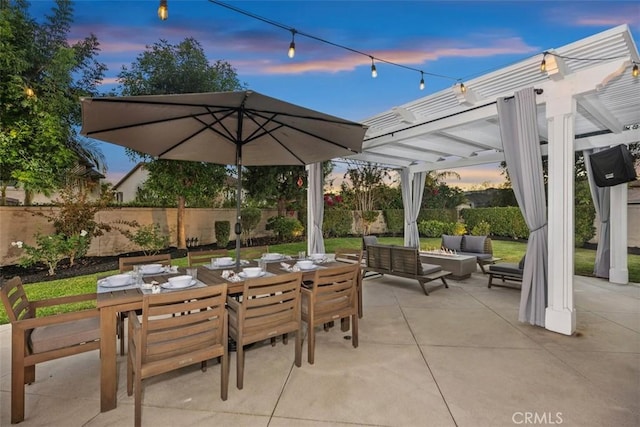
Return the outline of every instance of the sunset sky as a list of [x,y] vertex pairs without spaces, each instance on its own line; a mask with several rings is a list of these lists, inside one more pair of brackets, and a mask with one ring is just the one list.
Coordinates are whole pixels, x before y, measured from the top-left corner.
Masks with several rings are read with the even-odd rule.
[[[75,18],[71,31],[71,40],[95,33],[102,49],[98,59],[108,66],[104,87],[104,92],[118,88],[116,77],[123,65],[129,66],[146,47],[162,39],[177,43],[190,36],[198,40],[210,60],[226,60],[236,69],[241,82],[249,89],[323,112],[356,121],[361,121],[379,113],[449,87],[458,79],[463,81],[504,67],[552,48],[562,46],[621,24],[628,24],[635,38],[640,31],[640,3],[636,1],[313,1],[235,1],[226,3],[245,12],[284,26],[278,27],[206,0],[192,1],[168,0],[169,19],[161,22],[157,16],[158,1],[85,1],[75,1]],[[425,90],[419,90],[420,73],[376,61],[378,78],[371,78],[371,58],[297,34],[296,53],[292,60],[286,55],[291,38],[291,29],[382,59],[425,71]],[[487,182],[497,185],[503,180],[496,166],[457,169],[463,179],[449,182],[462,188]],[[109,181],[116,182],[134,166],[126,157],[122,148],[108,143],[99,143],[107,159]],[[52,1],[31,1],[32,16],[40,20],[50,9]]]

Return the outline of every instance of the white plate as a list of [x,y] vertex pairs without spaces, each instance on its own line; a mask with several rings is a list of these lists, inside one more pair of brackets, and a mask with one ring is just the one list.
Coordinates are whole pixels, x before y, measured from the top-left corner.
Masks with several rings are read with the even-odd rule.
[[99,286],[106,288],[111,288],[128,286],[133,284],[134,283],[133,278],[124,283],[118,284],[113,284],[108,281],[108,278],[105,278],[98,281]]
[[[246,274],[244,272],[240,272],[239,271],[238,276],[244,279],[245,278],[247,278]],[[267,273],[263,271],[257,276],[251,277],[249,278],[255,278],[264,276]]]
[[217,262],[211,265],[214,267],[222,267],[231,266],[235,265],[235,261],[230,261],[232,262],[223,263]]
[[311,266],[307,268],[305,268],[299,265],[295,265],[302,271],[310,271],[316,269],[318,266],[314,264],[314,265]]
[[193,286],[198,282],[194,278],[191,282],[184,285],[175,285],[169,282],[163,283],[160,286],[165,289],[170,289],[172,290],[185,288]]

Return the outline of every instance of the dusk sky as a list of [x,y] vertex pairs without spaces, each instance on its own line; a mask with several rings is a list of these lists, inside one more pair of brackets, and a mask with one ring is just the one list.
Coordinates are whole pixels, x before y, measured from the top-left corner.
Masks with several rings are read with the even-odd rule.
[[[100,42],[101,52],[98,59],[108,66],[104,87],[105,92],[118,88],[116,77],[123,65],[129,66],[146,47],[162,39],[175,44],[190,36],[200,41],[210,61],[225,60],[236,69],[240,80],[249,89],[323,112],[359,122],[387,110],[452,86],[459,79],[464,81],[504,67],[547,50],[565,45],[621,24],[628,24],[635,38],[640,32],[640,3],[636,1],[384,1],[235,1],[226,3],[249,13],[331,42],[383,59],[444,77],[435,77],[425,74],[425,90],[419,90],[420,73],[376,61],[378,78],[371,78],[371,59],[365,56],[302,36],[296,35],[296,54],[292,60],[286,55],[292,34],[288,31],[205,0],[193,1],[168,0],[169,19],[161,22],[157,16],[158,1],[85,1],[75,1],[75,18],[71,32],[71,41],[94,33]],[[99,143],[107,159],[109,181],[116,182],[134,166],[124,155],[124,148],[106,143]],[[462,187],[487,181],[497,184],[502,181],[495,166],[457,169],[464,179],[449,182]],[[31,1],[32,17],[42,18],[52,5],[52,1]]]

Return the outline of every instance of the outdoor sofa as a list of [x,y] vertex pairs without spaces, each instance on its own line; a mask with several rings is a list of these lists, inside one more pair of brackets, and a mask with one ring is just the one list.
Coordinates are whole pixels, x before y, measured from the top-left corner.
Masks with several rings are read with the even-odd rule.
[[424,291],[425,295],[429,295],[428,291],[425,284],[434,280],[440,279],[445,287],[449,288],[445,277],[451,274],[449,271],[443,270],[441,266],[423,263],[420,260],[419,250],[416,248],[391,245],[369,244],[367,250],[366,265],[362,268],[366,278],[366,272],[374,272],[382,275],[387,274],[407,278],[416,279]]
[[492,242],[489,236],[481,236],[463,235],[459,236],[455,235],[442,235],[441,248],[447,250],[454,251],[459,255],[475,256],[478,264],[482,272],[486,274],[485,265],[495,263],[496,259],[493,256]]
[[[499,263],[493,264],[488,267],[489,280],[488,281],[488,289],[493,286],[512,287],[510,288],[520,289],[522,280],[525,260],[525,256],[523,256],[519,263]],[[493,283],[494,277],[502,280],[498,283]],[[514,283],[508,283],[510,282],[516,282]]]

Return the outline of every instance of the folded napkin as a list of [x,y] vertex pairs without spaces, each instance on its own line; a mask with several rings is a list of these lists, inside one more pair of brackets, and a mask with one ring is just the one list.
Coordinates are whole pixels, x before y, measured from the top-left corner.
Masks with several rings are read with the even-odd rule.
[[292,266],[286,263],[282,262],[280,264],[283,270],[287,271],[288,272],[299,272],[300,270],[300,268],[296,265],[295,264]]
[[221,277],[229,281],[233,282],[237,282],[242,281],[242,278],[232,270],[223,270],[222,274],[221,272]]

